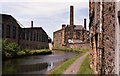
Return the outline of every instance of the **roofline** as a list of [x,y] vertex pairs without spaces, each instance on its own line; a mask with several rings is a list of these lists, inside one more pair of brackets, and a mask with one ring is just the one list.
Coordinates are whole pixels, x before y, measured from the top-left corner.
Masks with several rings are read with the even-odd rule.
[[61,29],[59,30],[58,30],[54,32],[52,33],[55,33],[63,30]]
[[42,27],[35,27],[31,28],[31,27],[26,28],[22,28],[18,22],[12,15],[6,14],[1,14],[0,12],[0,15],[9,16],[14,19],[17,24],[18,24],[21,29],[42,29],[47,35],[48,37],[48,35],[45,31],[45,29],[44,31]]

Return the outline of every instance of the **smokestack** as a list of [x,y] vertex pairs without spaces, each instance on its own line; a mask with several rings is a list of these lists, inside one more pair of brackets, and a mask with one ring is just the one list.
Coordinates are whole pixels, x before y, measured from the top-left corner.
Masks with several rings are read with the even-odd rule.
[[86,17],[84,20],[84,27],[86,31]]
[[65,29],[66,25],[64,24],[62,24],[62,29]]
[[70,25],[74,25],[74,7],[72,6],[70,6]]
[[31,21],[31,28],[33,28],[33,21]]

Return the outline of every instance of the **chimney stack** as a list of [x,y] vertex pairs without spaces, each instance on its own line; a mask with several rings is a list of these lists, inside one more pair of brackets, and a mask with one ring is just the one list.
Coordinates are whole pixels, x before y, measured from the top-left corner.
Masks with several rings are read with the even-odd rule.
[[70,25],[74,25],[74,7],[72,6],[70,6]]
[[86,17],[84,20],[84,27],[86,31]]
[[33,21],[31,21],[31,28],[33,28]]
[[64,24],[62,24],[62,29],[65,29],[66,25]]

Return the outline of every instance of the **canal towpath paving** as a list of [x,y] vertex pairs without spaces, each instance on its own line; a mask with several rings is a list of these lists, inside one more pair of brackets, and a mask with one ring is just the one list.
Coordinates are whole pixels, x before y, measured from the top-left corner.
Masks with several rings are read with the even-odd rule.
[[67,70],[65,70],[63,74],[77,74],[77,73],[79,70],[80,66],[82,63],[82,62],[89,53],[88,51],[86,54],[78,58],[74,63],[69,66]]

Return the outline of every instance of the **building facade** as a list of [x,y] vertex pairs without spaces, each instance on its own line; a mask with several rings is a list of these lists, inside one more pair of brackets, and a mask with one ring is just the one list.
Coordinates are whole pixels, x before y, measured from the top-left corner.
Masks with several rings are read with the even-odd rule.
[[33,21],[31,21],[31,27],[29,28],[21,28],[20,24],[17,22],[17,20],[10,15],[2,14],[0,14],[0,15],[2,18],[2,24],[1,22],[2,28],[2,38],[3,40],[6,39],[10,42],[14,42],[19,44],[21,48],[26,49],[35,49],[48,48],[48,36],[46,32],[41,28],[43,27],[33,27]]
[[[118,40],[119,44],[118,42],[119,49],[118,47],[119,51],[119,75],[120,73],[120,40],[119,42],[120,38],[120,9],[118,12],[118,17],[119,27],[119,31],[118,35],[119,33],[118,37],[119,36]],[[119,3],[120,3],[120,2],[119,1]]]
[[116,53],[117,53],[116,50],[116,28],[117,24],[115,23],[117,23],[116,16],[117,18],[116,13],[116,2],[106,2],[103,0],[98,1],[100,2],[94,2],[93,0],[89,0],[89,14],[90,12],[89,16],[90,20],[89,26],[90,32],[90,65],[92,69],[93,69],[96,74],[116,74],[116,65],[117,67],[116,62],[115,64],[117,58]]
[[[73,48],[69,46],[72,45],[73,47],[73,44],[77,46],[78,46],[79,48],[78,43],[85,41],[83,42],[87,42],[89,40],[87,39],[89,35],[89,31],[86,30],[86,19],[84,19],[84,27],[81,25],[75,25],[74,22],[74,7],[72,6],[70,6],[70,24],[68,24],[70,25],[62,24],[62,29],[59,30],[54,32],[53,34],[54,36],[53,35],[54,40],[53,38],[54,42],[54,47],[57,47],[55,48],[60,47],[64,47]],[[76,44],[75,42],[77,42],[77,45]]]

